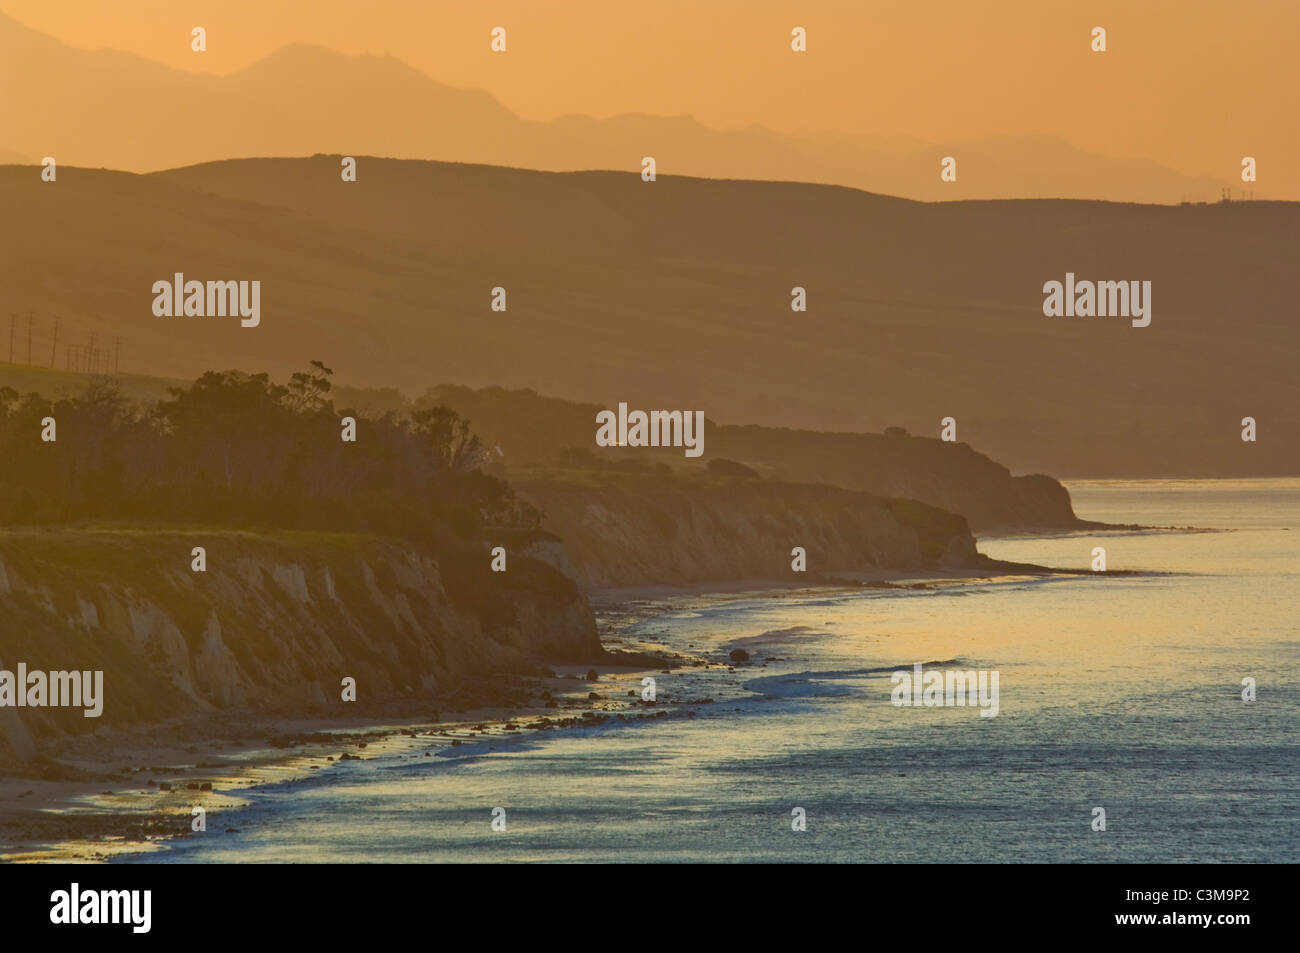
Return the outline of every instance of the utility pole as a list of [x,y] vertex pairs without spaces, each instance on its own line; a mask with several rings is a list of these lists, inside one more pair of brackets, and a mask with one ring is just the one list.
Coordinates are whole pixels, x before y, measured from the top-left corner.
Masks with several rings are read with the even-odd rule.
[[13,364],[13,354],[14,332],[16,317],[15,313],[11,313],[11,325],[9,341],[9,363]]
[[59,325],[59,316],[55,315],[55,322],[54,327],[50,369],[54,368],[57,351],[57,345]]
[[27,347],[28,353],[27,366],[31,367],[32,349],[32,333],[33,311],[28,311],[28,324]]
[[115,374],[119,373],[119,363],[121,340],[121,336],[116,336],[113,357],[113,373]]
[[96,349],[95,348],[95,335],[93,332],[90,336],[89,352],[88,359],[88,372],[93,374],[95,370]]

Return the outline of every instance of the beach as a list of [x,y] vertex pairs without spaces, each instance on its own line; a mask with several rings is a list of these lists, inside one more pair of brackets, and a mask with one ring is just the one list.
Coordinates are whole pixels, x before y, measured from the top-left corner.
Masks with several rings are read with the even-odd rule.
[[[444,755],[495,750],[493,738],[507,745],[532,732],[596,727],[611,718],[626,722],[693,712],[691,700],[666,697],[643,701],[642,676],[683,668],[736,672],[726,653],[708,655],[642,637],[638,629],[684,600],[777,599],[792,592],[842,594],[860,588],[859,583],[822,578],[814,585],[747,579],[689,585],[624,587],[592,593],[609,656],[601,663],[548,666],[556,677],[505,676],[473,680],[464,691],[471,698],[497,698],[497,704],[475,704],[440,718],[420,717],[431,705],[396,705],[389,716],[350,720],[266,718],[248,713],[181,719],[163,725],[137,725],[52,741],[44,758],[19,773],[0,777],[0,862],[107,861],[124,854],[157,851],[168,839],[192,835],[193,809],[202,807],[216,829],[220,815],[249,806],[243,792],[303,780],[347,761]],[[866,586],[904,590],[979,583],[995,577],[995,570],[873,570]],[[506,704],[521,697],[534,699],[532,704]]]

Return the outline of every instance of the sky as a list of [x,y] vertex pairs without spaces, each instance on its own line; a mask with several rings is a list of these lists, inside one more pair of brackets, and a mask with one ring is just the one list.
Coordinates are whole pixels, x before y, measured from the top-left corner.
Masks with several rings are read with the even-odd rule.
[[[1244,154],[1259,160],[1259,188],[1268,189],[1270,175],[1299,178],[1297,119],[1300,114],[1300,76],[1293,47],[1300,30],[1300,3],[1288,0],[1233,4],[1200,0],[1066,3],[1059,0],[881,0],[799,0],[658,0],[640,3],[581,0],[464,3],[439,0],[185,0],[0,0],[5,13],[74,47],[120,49],[182,70],[233,73],[291,42],[315,44],[346,53],[390,54],[448,85],[487,90],[521,117],[543,120],[576,113],[602,118],[628,112],[691,116],[716,129],[761,124],[780,131],[913,138],[931,143],[1007,135],[1057,135],[1100,155],[1150,158],[1186,174],[1235,178]],[[507,55],[493,54],[488,47],[493,26],[507,29]],[[792,54],[789,33],[795,25],[807,29],[807,53]],[[193,26],[207,29],[208,50],[198,55],[189,48]],[[1091,51],[1091,30],[1098,25],[1107,29],[1107,52]]]

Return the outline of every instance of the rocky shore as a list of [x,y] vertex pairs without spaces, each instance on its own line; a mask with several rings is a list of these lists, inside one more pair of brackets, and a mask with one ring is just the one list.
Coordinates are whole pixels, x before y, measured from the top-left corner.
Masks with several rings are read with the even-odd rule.
[[[687,666],[730,672],[751,663],[745,652],[716,656],[674,652],[659,644],[624,643],[619,634],[629,622],[653,616],[677,597],[724,593],[739,595],[782,591],[766,579],[674,586],[644,586],[602,590],[590,595],[605,645],[598,663],[541,665],[529,673],[486,674],[466,679],[442,696],[435,711],[428,701],[408,700],[370,706],[367,717],[338,718],[276,717],[239,709],[50,738],[42,742],[39,755],[21,763],[8,762],[0,773],[0,862],[105,862],[121,854],[153,850],[171,838],[192,836],[193,808],[204,808],[208,834],[236,837],[243,832],[222,820],[222,814],[248,804],[244,793],[260,786],[301,779],[348,761],[388,755],[406,758],[442,757],[473,750],[487,753],[533,733],[600,725],[606,721],[692,716],[713,698],[642,697],[641,677]],[[1052,569],[986,560],[983,569],[883,570],[868,579],[824,581],[797,588],[842,592],[859,588],[925,588],[969,584],[1014,575],[1056,575]]]

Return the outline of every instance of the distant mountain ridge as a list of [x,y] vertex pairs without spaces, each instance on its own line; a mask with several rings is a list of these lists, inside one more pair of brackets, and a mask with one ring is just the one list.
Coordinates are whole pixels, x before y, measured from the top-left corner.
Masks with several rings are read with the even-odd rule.
[[[551,171],[639,169],[642,156],[655,155],[661,174],[838,184],[925,200],[1021,197],[1059,197],[1173,203],[1186,199],[1216,199],[1226,183],[1213,178],[1185,176],[1149,160],[1099,157],[1055,137],[997,137],[965,142],[923,144],[913,140],[789,135],[756,126],[730,131],[710,129],[691,118],[627,114],[604,119],[568,115],[547,123],[521,119],[485,91],[450,87],[391,57],[351,56],[304,44],[292,44],[229,76],[194,75],[118,51],[73,49],[0,13],[0,88],[22,92],[0,98],[0,148],[25,156],[51,156],[70,165],[151,171],[228,158],[336,153],[481,163]],[[171,135],[160,132],[165,117],[179,117],[204,134]],[[958,157],[959,179],[946,185],[938,179],[941,157]]]

